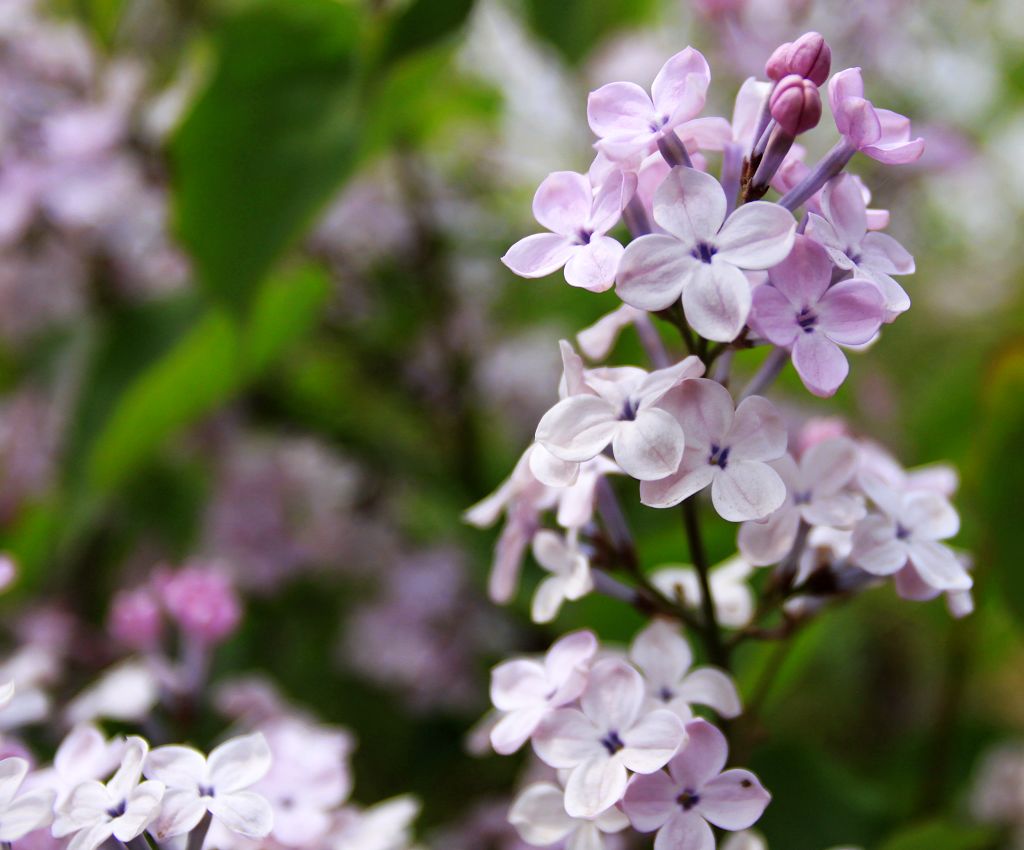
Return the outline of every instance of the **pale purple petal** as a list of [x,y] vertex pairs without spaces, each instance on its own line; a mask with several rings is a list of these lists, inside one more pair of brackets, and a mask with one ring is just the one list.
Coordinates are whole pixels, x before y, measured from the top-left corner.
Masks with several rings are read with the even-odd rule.
[[625,746],[618,755],[625,766],[636,773],[645,774],[653,773],[666,765],[686,739],[686,734],[682,720],[674,712],[667,709],[657,709],[642,716],[637,723],[620,735]]
[[565,789],[565,810],[571,816],[577,818],[593,818],[616,804],[625,792],[628,778],[627,770],[619,760],[610,758],[605,754],[591,759],[581,764],[572,771]]
[[801,329],[797,321],[798,308],[779,290],[774,286],[767,283],[756,287],[753,292],[751,314],[748,322],[761,335],[776,345],[788,348],[792,345]]
[[688,737],[685,747],[669,763],[669,771],[672,777],[680,788],[696,791],[721,772],[725,765],[728,755],[728,745],[725,737],[719,729],[705,720],[697,718],[687,723],[685,727]]
[[546,764],[557,769],[572,768],[594,757],[607,756],[607,752],[600,742],[600,736],[605,733],[599,729],[578,709],[562,708],[548,714],[536,729],[532,737],[533,748],[539,758]]
[[723,718],[736,718],[742,711],[741,701],[735,684],[730,676],[723,671],[710,667],[701,667],[688,674],[678,688],[677,695],[689,703],[710,707]]
[[919,490],[910,493],[905,497],[900,514],[900,519],[913,533],[915,539],[943,540],[958,534],[960,524],[959,515],[946,498],[932,491]]
[[8,844],[19,840],[27,834],[50,824],[53,819],[53,809],[57,793],[51,789],[37,789],[21,795],[5,806],[3,810],[3,817],[0,821],[0,841]]
[[682,302],[687,321],[698,334],[712,341],[729,342],[736,338],[746,323],[751,309],[752,297],[750,285],[746,277],[737,267],[726,262],[720,262],[717,257],[709,264],[700,262],[682,293]]
[[668,392],[659,403],[659,407],[669,411],[681,424],[686,437],[687,449],[694,449],[706,456],[706,451],[712,443],[720,444],[732,425],[734,416],[734,404],[730,393],[718,382],[707,379],[698,378],[685,381]]
[[654,850],[715,850],[716,843],[712,829],[695,811],[685,812],[677,807],[677,812],[657,834],[654,845]]
[[640,133],[648,129],[649,123],[654,116],[654,106],[647,92],[636,84],[627,82],[617,82],[604,85],[589,94],[587,106],[587,118],[591,130],[600,138]]
[[554,455],[540,444],[535,442],[529,456],[529,469],[539,482],[547,486],[561,488],[568,487],[575,483],[579,476],[580,466],[579,462],[564,461]]
[[755,566],[764,566],[779,562],[790,550],[796,537],[800,519],[800,511],[792,506],[784,506],[774,513],[764,522],[746,522],[741,526],[738,536],[738,547],[744,558]]
[[273,825],[273,811],[267,800],[253,791],[239,791],[230,794],[220,795],[210,799],[208,803],[209,811],[220,823],[231,831],[248,838],[258,839],[266,837],[271,832]]
[[490,698],[495,707],[502,711],[513,711],[545,703],[550,686],[545,668],[537,661],[530,659],[513,659],[497,665],[491,672]]
[[512,517],[505,525],[496,543],[494,559],[488,582],[488,594],[495,603],[502,604],[509,602],[516,591],[523,558],[527,547],[532,537],[535,526],[534,522],[525,522]]
[[821,205],[825,216],[833,227],[839,243],[838,247],[844,250],[859,245],[867,233],[866,206],[861,189],[857,182],[851,175],[842,174],[829,181],[821,192]]
[[713,779],[702,787],[697,811],[705,818],[718,827],[732,831],[748,828],[760,818],[771,798],[754,774],[747,770],[731,769]]
[[855,146],[863,152],[865,147],[876,143],[881,136],[881,125],[875,109],[870,101],[862,98],[850,97],[845,100],[838,111],[834,113],[837,126],[842,134]]
[[890,276],[884,273],[865,268],[861,270],[867,278],[876,283],[882,294],[886,312],[886,321],[892,321],[895,317],[909,309],[911,302],[909,296],[900,284]]
[[577,395],[562,400],[543,416],[537,427],[536,438],[547,450],[563,460],[581,462],[592,458],[597,455],[608,445],[618,428],[618,411],[613,410],[607,401],[595,396]]
[[871,232],[866,234],[861,242],[861,255],[860,266],[880,271],[887,274],[912,274],[915,270],[915,262],[913,257],[901,244],[888,234],[876,232]]
[[636,308],[653,311],[664,309],[676,302],[694,271],[700,264],[679,241],[669,235],[651,234],[636,239],[627,246],[619,262],[616,280],[616,292],[623,301]]
[[811,490],[816,497],[835,494],[850,483],[857,470],[859,463],[859,452],[856,443],[846,437],[835,437],[814,444],[802,455],[800,466],[800,478],[802,485]]
[[706,92],[711,78],[710,68],[704,56],[690,46],[670,58],[659,71],[652,84],[652,96],[654,107],[659,114],[669,119],[669,126],[674,126],[680,122],[692,118],[700,112],[704,105]]
[[681,681],[692,665],[693,655],[690,646],[674,623],[660,619],[655,619],[634,638],[630,648],[630,659],[642,672],[651,686],[674,686]]
[[596,727],[608,731],[613,730],[622,733],[633,725],[640,712],[645,692],[642,678],[638,672],[623,661],[614,658],[603,660],[594,665],[591,671],[587,687],[580,700],[582,711]]
[[944,591],[927,583],[918,572],[912,562],[908,563],[894,575],[894,587],[900,598],[912,601],[929,601],[939,596]]
[[492,729],[490,735],[491,744],[496,753],[503,755],[509,755],[517,751],[531,736],[549,710],[546,705],[537,705],[530,708],[519,709],[503,716]]
[[855,278],[839,282],[825,293],[816,308],[819,321],[819,330],[835,342],[846,345],[861,345],[873,339],[885,317],[885,303],[880,289],[871,281]]
[[681,241],[689,250],[701,243],[711,243],[722,226],[726,213],[726,200],[724,191],[718,181],[712,176],[689,167],[676,167],[671,170],[654,194],[653,216],[658,225]]
[[548,230],[574,241],[579,233],[587,225],[592,209],[593,195],[589,179],[584,175],[569,171],[558,171],[547,176],[537,189],[533,201],[533,213],[537,221]]
[[904,566],[907,561],[907,550],[904,544],[896,539],[895,524],[886,518],[878,515],[871,515],[862,520],[854,529],[850,558],[851,562],[868,572],[877,575],[891,575]]
[[[580,630],[565,635],[553,644],[546,655],[544,664],[549,681],[559,685],[559,690],[556,696],[564,702],[575,700],[582,692],[585,681],[585,674],[581,679],[580,674],[586,671],[598,648],[597,638],[592,631]],[[571,690],[565,690],[568,683],[572,683]],[[552,697],[552,704],[561,704]]]
[[186,790],[169,788],[163,796],[158,817],[151,830],[156,838],[161,840],[186,833],[194,829],[207,811],[206,798],[200,798],[197,790]]
[[846,249],[853,246],[843,242],[831,224],[825,219],[813,212],[808,212],[808,223],[805,229],[805,235],[822,245],[827,251],[832,262],[841,269],[848,270],[852,269],[856,266],[846,253]]
[[565,281],[575,287],[586,289],[593,292],[602,292],[614,286],[619,263],[624,251],[623,246],[615,239],[605,236],[594,236],[588,244],[576,247],[565,266]]
[[660,771],[651,774],[634,776],[630,781],[623,798],[622,807],[636,831],[645,833],[655,831],[665,824],[679,809],[676,799],[679,793],[678,785],[665,773]]
[[656,403],[671,389],[687,379],[697,378],[704,374],[705,368],[703,362],[695,356],[691,355],[684,358],[675,365],[654,371],[645,377],[633,396],[640,399],[639,409],[644,409],[650,405]]
[[682,429],[674,417],[666,411],[658,408],[649,408],[638,411],[635,420],[621,422],[612,443],[615,460],[627,474],[639,480],[655,480],[663,478],[677,469],[684,450],[684,437]]
[[760,396],[752,396],[743,400],[736,409],[733,421],[723,443],[730,447],[730,463],[737,460],[756,461],[767,461],[779,459],[786,451],[788,436],[785,424],[777,408],[768,400]]
[[636,190],[637,182],[636,174],[615,169],[599,183],[598,187],[588,221],[588,227],[594,234],[603,235],[618,223],[623,209]]
[[201,753],[193,748],[177,745],[168,745],[159,747],[149,752],[144,765],[144,773],[147,778],[161,781],[169,788],[193,788],[206,779],[206,759]]
[[0,808],[9,805],[17,793],[29,770],[29,763],[24,759],[17,757],[9,757],[0,761]]
[[229,739],[212,750],[208,758],[208,772],[210,780],[218,792],[232,793],[251,786],[265,775],[271,766],[272,754],[263,733],[257,732]]
[[[833,112],[838,112],[843,100],[852,97],[863,98],[864,90],[860,67],[853,67],[834,74],[828,85],[828,91],[830,107]],[[839,132],[845,132],[841,126]]]
[[599,361],[605,359],[611,351],[621,331],[643,315],[643,311],[625,304],[604,316],[592,325],[578,333],[576,338],[580,348],[586,356],[592,360]]
[[794,367],[808,390],[819,397],[831,397],[842,384],[850,370],[846,357],[838,345],[821,332],[799,334],[792,351],[792,359]]
[[521,277],[532,278],[544,277],[564,266],[578,246],[564,237],[551,233],[529,235],[511,246],[501,260],[508,268]]
[[822,245],[806,236],[796,236],[790,255],[769,270],[769,278],[773,286],[789,300],[797,309],[806,306],[813,306],[826,292],[831,282],[833,265],[828,253]]
[[727,143],[731,142],[733,137],[732,128],[728,121],[722,117],[708,116],[710,117],[697,118],[685,122],[676,127],[676,133],[688,147],[695,146],[702,150],[721,151]]
[[786,499],[786,487],[779,475],[767,464],[758,461],[730,460],[725,470],[719,471],[712,483],[712,503],[721,517],[731,522],[740,522],[765,518],[780,507]]
[[509,823],[513,825],[523,840],[532,845],[544,847],[557,843],[567,837],[576,827],[576,822],[565,812],[563,791],[552,783],[535,783],[522,791],[513,803],[508,815]]
[[671,507],[711,484],[715,477],[715,467],[708,464],[706,452],[693,452],[687,449],[679,469],[676,473],[661,480],[641,482],[640,489],[641,503],[647,506],[662,508]]
[[815,497],[812,502],[801,506],[801,512],[804,518],[809,524],[827,526],[837,528],[846,528],[863,518],[867,514],[862,498],[852,493],[839,493],[831,496]]
[[950,548],[936,541],[918,540],[911,540],[907,547],[910,560],[924,581],[939,590],[965,590],[971,587],[973,583],[971,578]]
[[779,205],[756,200],[742,206],[728,218],[714,242],[718,250],[717,258],[745,269],[756,270],[769,268],[783,261],[791,251],[796,231],[796,222],[791,213]]

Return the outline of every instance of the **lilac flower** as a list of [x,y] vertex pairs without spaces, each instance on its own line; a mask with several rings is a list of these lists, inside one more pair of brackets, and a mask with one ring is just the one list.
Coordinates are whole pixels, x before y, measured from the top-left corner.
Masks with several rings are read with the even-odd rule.
[[587,373],[584,391],[563,399],[547,412],[537,425],[536,440],[548,450],[563,461],[580,462],[596,458],[610,443],[616,461],[626,473],[640,480],[658,479],[675,469],[683,452],[684,436],[678,422],[658,405],[663,396],[679,383],[703,374],[703,364],[695,357],[691,356],[668,368],[648,373],[636,367],[608,368]]
[[863,501],[848,488],[857,472],[860,457],[856,444],[843,436],[814,444],[801,458],[799,463],[787,454],[772,464],[787,486],[786,502],[765,521],[743,523],[738,536],[738,544],[742,555],[757,567],[777,563],[792,549],[801,521],[813,526],[844,528],[851,526],[866,515]]
[[133,649],[152,649],[160,640],[163,625],[160,605],[149,588],[141,587],[135,589],[119,591],[112,600],[108,617],[108,631],[115,641]]
[[769,106],[772,117],[789,137],[794,137],[816,127],[821,118],[821,99],[816,84],[796,74],[791,74],[781,79],[773,90],[769,100]]
[[149,746],[142,738],[133,735],[126,743],[119,769],[105,785],[91,778],[75,787],[58,811],[58,815],[53,827],[53,835],[59,838],[74,834],[68,850],[93,850],[112,837],[123,843],[138,837],[157,816],[164,793],[164,785],[158,781],[141,781],[143,765]]
[[720,515],[731,522],[765,518],[783,504],[786,492],[782,478],[766,463],[782,456],[786,450],[787,434],[780,415],[769,401],[756,395],[745,399],[734,409],[730,393],[716,381],[697,379],[685,382],[666,395],[662,402],[664,408],[675,416],[686,435],[686,447],[677,470],[666,478],[641,483],[641,499],[644,504],[655,507],[671,507],[710,485],[712,502]]
[[908,118],[892,111],[874,107],[872,103],[864,98],[864,89],[860,67],[855,67],[839,72],[833,76],[828,85],[829,100],[837,128],[850,145],[870,157],[886,164],[902,164],[916,161],[923,153],[924,141],[921,137],[911,140],[911,126]]
[[237,627],[241,618],[241,606],[239,598],[225,572],[198,562],[193,562],[174,573],[165,572],[155,578],[156,588],[169,614],[187,635],[207,643],[218,643],[230,635]]
[[629,658],[642,673],[646,684],[648,708],[667,708],[686,722],[694,716],[690,704],[698,704],[712,708],[722,717],[730,718],[738,716],[741,711],[740,699],[734,683],[726,673],[710,666],[691,669],[694,661],[691,648],[676,626],[664,620],[656,619],[636,635],[630,647]]
[[591,631],[578,631],[562,637],[552,645],[542,662],[530,659],[517,659],[504,662],[492,670],[490,693],[493,704],[503,714],[491,732],[491,743],[497,753],[504,754],[515,752],[532,736],[540,723],[553,710],[573,702],[581,695],[586,687],[590,662],[597,650],[597,640]]
[[620,332],[630,324],[634,324],[645,316],[645,312],[628,305],[622,305],[604,316],[592,325],[577,333],[576,339],[581,351],[592,361],[600,361],[608,356],[615,344]]
[[726,342],[734,339],[746,323],[751,303],[750,285],[742,270],[766,269],[784,260],[793,245],[796,224],[791,214],[777,205],[764,202],[747,203],[726,218],[727,200],[721,185],[713,177],[689,168],[674,168],[654,195],[654,219],[668,234],[651,234],[638,238],[628,245],[619,266],[616,291],[625,303],[651,311],[667,309],[681,297],[686,318],[695,331],[708,339]]
[[632,778],[623,801],[623,809],[636,829],[642,832],[658,831],[654,845],[655,850],[713,850],[716,841],[709,823],[729,831],[745,830],[759,819],[771,798],[756,777],[747,770],[733,769],[724,771],[728,753],[728,746],[724,735],[707,721],[695,719],[686,724],[688,743],[669,763],[667,771]]
[[863,186],[854,176],[844,174],[830,180],[820,194],[821,216],[810,210],[806,234],[824,246],[835,265],[842,270],[852,271],[854,275],[867,277],[879,286],[884,296],[887,321],[910,308],[910,300],[906,292],[890,275],[914,273],[915,267],[914,259],[896,240],[887,234],[869,231],[868,211]]
[[410,795],[402,795],[384,801],[364,809],[349,804],[339,814],[330,845],[334,850],[408,850],[412,850],[412,823],[419,814],[421,806],[418,800]]
[[57,795],[56,800],[58,808],[65,802],[73,790],[86,780],[95,780],[108,776],[121,762],[125,744],[123,739],[107,740],[94,724],[77,724],[63,739],[56,752],[50,768],[36,772],[33,777],[36,785],[54,789]]
[[704,106],[706,93],[710,80],[710,69],[703,55],[690,46],[669,59],[655,77],[650,96],[638,85],[626,81],[606,84],[589,95],[587,109],[588,121],[592,130],[599,138],[597,148],[611,160],[638,165],[642,159],[656,149],[660,140],[697,116]]
[[[748,580],[753,572],[753,566],[738,555],[711,568],[709,579],[717,620],[721,625],[731,628],[741,628],[749,624],[755,611],[754,596]],[[703,591],[695,568],[684,566],[665,566],[658,569],[650,575],[651,583],[666,596],[694,610],[701,610]]]
[[55,792],[48,789],[40,789],[18,794],[29,770],[29,764],[25,759],[17,757],[8,757],[0,761],[0,842],[7,844],[17,841],[31,832],[47,825],[52,821]]
[[629,822],[625,815],[616,808],[610,808],[592,819],[571,816],[565,811],[563,790],[549,781],[529,785],[517,797],[508,814],[508,819],[526,843],[540,847],[547,847],[565,841],[566,850],[605,850],[603,835],[620,832],[628,826]]
[[264,797],[248,789],[267,774],[271,764],[270,750],[262,734],[256,733],[230,739],[212,750],[208,758],[193,748],[177,745],[162,746],[150,752],[144,767],[146,778],[158,780],[166,786],[162,809],[153,830],[158,840],[186,833],[194,829],[208,812],[222,825],[232,832],[250,838],[265,838],[273,828],[273,811]]
[[882,512],[869,515],[855,527],[850,561],[873,575],[892,575],[909,568],[913,570],[915,580],[919,579],[936,591],[953,591],[966,590],[972,586],[971,578],[952,550],[940,541],[953,537],[959,531],[959,518],[955,510],[944,497],[932,491],[924,490],[899,491],[871,475],[861,475],[861,483],[870,498]]
[[531,278],[543,277],[564,266],[566,283],[596,292],[605,291],[613,285],[616,271],[623,249],[620,243],[606,234],[618,221],[624,204],[632,193],[636,181],[619,172],[614,172],[595,193],[587,176],[573,172],[564,171],[551,174],[540,185],[533,199],[533,215],[550,233],[530,235],[514,244],[502,258],[502,262],[518,275]]
[[670,760],[686,737],[682,722],[673,712],[663,709],[643,713],[645,690],[641,675],[626,663],[616,659],[606,659],[594,665],[578,708],[561,708],[547,716],[536,730],[533,739],[534,749],[541,760],[552,767],[571,770],[566,784],[565,810],[572,817],[596,817],[620,800],[626,788],[629,770],[643,774],[656,772]]
[[593,588],[588,558],[577,547],[574,534],[563,536],[548,530],[542,530],[535,535],[533,541],[533,555],[539,565],[551,574],[540,582],[534,596],[531,611],[533,621],[539,623],[550,622],[556,617],[564,601],[581,599]]
[[766,75],[776,82],[789,75],[796,75],[805,78],[815,86],[821,86],[828,77],[831,65],[831,48],[820,33],[811,31],[806,33],[793,42],[787,42],[777,47],[768,60],[765,66]]
[[879,288],[872,280],[848,279],[830,286],[832,275],[832,262],[824,249],[808,237],[799,236],[787,260],[769,270],[769,284],[760,286],[754,291],[751,324],[757,331],[773,343],[791,350],[793,365],[807,389],[816,395],[826,397],[833,395],[846,378],[850,367],[839,345],[858,345],[871,341],[884,320],[884,300]]

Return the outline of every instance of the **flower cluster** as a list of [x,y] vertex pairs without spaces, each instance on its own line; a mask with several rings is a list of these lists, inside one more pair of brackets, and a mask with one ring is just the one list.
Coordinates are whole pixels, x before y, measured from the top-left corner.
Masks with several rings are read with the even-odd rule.
[[[511,808],[510,819],[528,844],[601,847],[603,835],[624,829],[657,832],[656,850],[706,850],[716,844],[710,825],[742,831],[758,819],[770,797],[751,773],[725,768],[728,744],[722,732],[690,711],[695,702],[727,718],[740,714],[739,697],[727,671],[732,649],[749,639],[783,639],[826,604],[892,577],[899,596],[920,601],[944,594],[955,616],[971,611],[969,563],[945,543],[958,532],[959,518],[950,502],[957,475],[942,466],[907,472],[883,449],[834,420],[812,420],[797,428],[763,393],[790,361],[807,391],[822,398],[834,395],[850,373],[846,350],[868,347],[911,303],[896,277],[914,272],[913,257],[887,233],[888,211],[869,208],[870,190],[846,168],[857,153],[886,164],[913,163],[924,150],[906,118],[868,101],[858,67],[831,74],[831,49],[819,33],[809,33],[776,49],[765,66],[766,83],[750,78],[740,88],[731,120],[702,114],[711,74],[703,55],[689,47],[667,60],[648,91],[632,83],[611,83],[591,93],[586,111],[597,153],[586,174],[559,170],[543,181],[534,198],[533,215],[546,231],[512,245],[502,262],[521,277],[543,277],[563,268],[567,284],[599,293],[614,288],[623,305],[577,336],[578,348],[591,361],[605,361],[623,328],[634,327],[651,366],[587,365],[570,342],[562,340],[559,398],[538,423],[534,440],[502,487],[467,512],[466,520],[482,528],[505,516],[491,575],[490,593],[498,603],[512,600],[527,550],[549,575],[538,585],[531,610],[535,622],[555,620],[563,603],[596,592],[630,603],[652,620],[631,645],[629,659],[600,650],[592,632],[575,632],[556,642],[544,658],[507,661],[493,671],[491,697],[498,714],[490,738],[495,751],[506,755],[529,741],[541,761],[558,772],[558,782],[530,785]],[[640,503],[660,510],[681,505],[692,566],[670,564],[648,575],[611,482],[613,474],[638,480]],[[738,556],[712,569],[704,549],[698,500],[706,497],[721,520],[738,524]],[[817,164],[807,165],[799,137],[819,125],[825,83],[839,139]],[[697,632],[714,667],[690,669],[694,656],[672,620]],[[753,348],[767,351],[747,385],[735,390],[733,368]],[[658,319],[676,328],[685,351],[672,350],[657,327]],[[772,567],[756,594],[747,579],[759,567]]]

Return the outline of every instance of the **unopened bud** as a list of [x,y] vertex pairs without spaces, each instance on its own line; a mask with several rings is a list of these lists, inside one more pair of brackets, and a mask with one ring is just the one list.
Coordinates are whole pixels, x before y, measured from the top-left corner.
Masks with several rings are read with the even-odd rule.
[[767,75],[770,79],[778,81],[789,75],[796,75],[808,80],[816,86],[820,86],[827,80],[831,65],[831,49],[822,35],[816,32],[808,32],[795,41],[782,44],[773,53],[766,64],[765,69]]
[[811,81],[792,73],[780,80],[772,93],[769,103],[769,108],[772,116],[785,133],[794,137],[815,127],[820,120],[822,112],[821,98],[817,88]]

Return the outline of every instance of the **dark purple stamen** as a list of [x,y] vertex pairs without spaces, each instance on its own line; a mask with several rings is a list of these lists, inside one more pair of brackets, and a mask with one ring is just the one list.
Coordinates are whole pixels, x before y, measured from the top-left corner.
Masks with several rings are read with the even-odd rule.
[[675,697],[675,693],[671,689],[664,685],[658,692],[658,696],[662,701],[667,703],[671,701]]
[[126,808],[126,801],[122,800],[119,804],[107,810],[106,814],[111,818],[117,818],[125,814]]
[[677,801],[684,811],[689,811],[700,803],[700,796],[693,789],[686,789],[677,797]]
[[624,403],[619,416],[620,421],[634,421],[636,418],[638,405],[631,399],[627,398]]
[[910,537],[911,531],[899,523],[897,523],[895,533],[897,539],[901,540],[905,540]]
[[812,333],[819,319],[810,307],[804,306],[797,316],[797,324],[803,329],[805,333]]
[[728,446],[722,448],[715,444],[711,444],[711,454],[709,455],[708,462],[711,465],[716,465],[724,470],[727,466],[730,449]]
[[600,740],[600,742],[610,755],[614,755],[625,747],[617,731],[613,730]]
[[717,253],[717,249],[713,246],[701,241],[691,252],[692,256],[704,263],[710,264],[713,256]]
[[794,498],[794,503],[797,505],[801,505],[808,504],[811,500],[811,492],[807,490],[805,491],[795,493]]
[[215,797],[215,792],[212,786],[199,785],[198,788],[199,795],[202,797]]
[[590,243],[593,233],[593,231],[581,228],[577,233],[577,240],[579,244],[585,245]]

